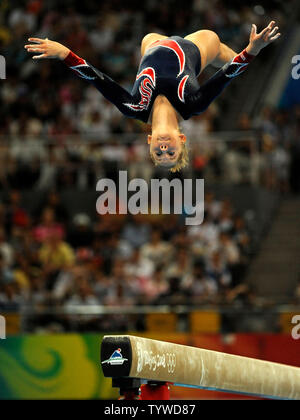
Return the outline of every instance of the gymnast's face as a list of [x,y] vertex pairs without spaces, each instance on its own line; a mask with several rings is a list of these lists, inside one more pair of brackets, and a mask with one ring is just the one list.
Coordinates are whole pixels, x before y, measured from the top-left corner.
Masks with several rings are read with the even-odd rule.
[[179,132],[177,128],[172,130],[161,130],[157,131],[153,130],[151,135],[148,136],[148,143],[150,146],[150,153],[153,159],[157,165],[168,168],[172,168],[176,163],[181,153],[183,144],[187,141],[185,135]]

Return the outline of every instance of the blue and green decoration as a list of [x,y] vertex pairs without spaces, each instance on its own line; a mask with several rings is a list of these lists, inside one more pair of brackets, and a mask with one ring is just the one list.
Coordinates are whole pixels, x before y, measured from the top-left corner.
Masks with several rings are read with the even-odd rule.
[[0,340],[0,399],[116,399],[119,393],[111,388],[111,379],[103,377],[99,359],[99,348],[103,336],[99,334],[70,335],[34,335],[10,337],[5,340]]

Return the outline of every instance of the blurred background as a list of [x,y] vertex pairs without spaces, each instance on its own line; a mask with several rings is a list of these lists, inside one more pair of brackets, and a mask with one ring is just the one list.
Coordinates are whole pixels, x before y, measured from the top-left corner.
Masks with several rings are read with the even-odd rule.
[[[300,4],[296,0],[278,1],[213,1],[192,0],[188,2],[169,0],[122,1],[28,0],[11,1],[1,0],[0,5],[0,54],[6,58],[6,79],[0,82],[0,312],[6,318],[7,340],[0,340],[0,398],[111,398],[117,395],[99,369],[99,344],[103,333],[134,332],[144,336],[300,366],[300,341],[291,337],[292,317],[300,312],[300,80],[292,78],[292,57],[300,54]],[[282,34],[280,40],[263,50],[245,73],[233,82],[205,113],[181,124],[188,139],[190,165],[182,173],[174,175],[152,166],[146,142],[150,126],[123,117],[96,89],[76,77],[61,63],[55,60],[34,62],[23,48],[29,36],[44,37],[61,42],[130,90],[134,80],[140,58],[140,41],[149,32],[183,36],[202,28],[214,30],[222,41],[238,52],[247,46],[251,22],[261,29],[272,20],[276,21]],[[96,211],[96,182],[103,177],[118,180],[118,170],[128,170],[128,178],[205,178],[205,220],[200,226],[186,226],[182,215],[98,215]],[[174,398],[225,398],[225,394],[176,389],[171,393]],[[201,77],[204,81],[216,70],[208,68]]]

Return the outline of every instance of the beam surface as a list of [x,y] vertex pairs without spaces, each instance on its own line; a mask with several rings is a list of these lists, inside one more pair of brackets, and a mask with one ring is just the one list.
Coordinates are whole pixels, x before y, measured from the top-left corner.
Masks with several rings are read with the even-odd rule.
[[271,398],[294,399],[300,399],[300,368],[261,360],[193,347],[126,335],[104,336],[101,347],[101,363],[104,375],[108,377],[128,377],[154,381],[165,381],[195,387],[262,396]]

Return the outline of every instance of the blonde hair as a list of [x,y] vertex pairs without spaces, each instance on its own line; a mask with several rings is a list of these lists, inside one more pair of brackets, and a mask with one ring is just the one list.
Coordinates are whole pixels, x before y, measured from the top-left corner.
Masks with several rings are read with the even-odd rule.
[[[189,159],[188,153],[188,149],[186,143],[183,143],[181,152],[174,166],[170,168],[170,172],[174,173],[179,171],[188,165]],[[150,153],[152,161],[154,162],[155,166],[157,166],[159,165],[154,156],[153,153]]]

